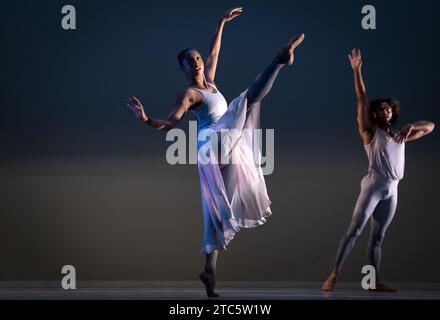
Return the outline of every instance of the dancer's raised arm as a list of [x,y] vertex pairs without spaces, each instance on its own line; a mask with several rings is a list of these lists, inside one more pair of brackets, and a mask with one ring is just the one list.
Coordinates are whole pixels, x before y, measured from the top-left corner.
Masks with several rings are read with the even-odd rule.
[[242,13],[242,8],[235,8],[230,10],[222,17],[217,26],[214,37],[213,37],[209,52],[207,57],[205,69],[205,76],[208,82],[214,83],[215,77],[218,61],[218,57],[220,52],[222,36],[223,30],[225,23],[230,21]]
[[351,53],[348,57],[354,73],[355,89],[358,101],[357,106],[358,113],[357,118],[358,125],[360,134],[365,144],[367,144],[370,142],[374,132],[374,126],[371,121],[370,116],[370,110],[369,101],[367,97],[366,90],[362,75],[362,60],[361,53],[359,49],[353,49]]
[[194,90],[189,88],[184,91],[177,97],[176,102],[174,108],[169,115],[165,120],[158,119],[154,119],[150,117],[146,114],[143,106],[141,102],[135,97],[130,97],[128,100],[127,105],[136,115],[142,121],[150,126],[159,130],[167,131],[175,127],[187,112],[191,106],[200,102],[200,98]]

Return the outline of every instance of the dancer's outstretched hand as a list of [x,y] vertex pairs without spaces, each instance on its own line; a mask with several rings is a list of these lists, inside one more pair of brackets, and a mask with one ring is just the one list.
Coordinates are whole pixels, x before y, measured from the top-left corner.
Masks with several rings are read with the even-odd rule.
[[128,98],[127,105],[135,114],[139,119],[145,122],[149,120],[148,116],[145,114],[143,105],[141,103],[136,97],[133,96]]
[[232,20],[241,14],[243,11],[242,7],[240,7],[231,9],[228,12],[227,11],[223,17],[223,21],[228,22]]
[[353,70],[360,70],[362,66],[362,58],[360,49],[358,49],[354,48],[351,53],[351,54],[348,55],[350,61],[351,67],[352,65]]

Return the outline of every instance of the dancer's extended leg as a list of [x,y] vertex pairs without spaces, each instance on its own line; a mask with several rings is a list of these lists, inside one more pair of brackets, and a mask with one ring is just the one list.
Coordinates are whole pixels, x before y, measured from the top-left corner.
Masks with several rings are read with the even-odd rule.
[[292,64],[294,60],[294,52],[295,48],[299,46],[304,40],[304,36],[303,34],[299,36],[292,39],[288,43],[277,56],[270,64],[255,80],[249,88],[247,95],[248,101],[249,106],[255,103],[259,102],[268,94],[271,89],[274,82],[280,70],[287,64]]
[[371,221],[371,229],[368,247],[368,253],[370,264],[374,266],[376,273],[376,287],[375,291],[388,291],[392,292],[396,290],[390,288],[386,286],[380,282],[379,271],[381,256],[381,249],[385,233],[393,218],[396,210],[397,204],[397,189],[396,194],[391,197],[390,198],[379,203],[373,214]]
[[322,286],[321,289],[325,291],[332,291],[335,285],[342,266],[345,260],[353,248],[356,241],[365,226],[366,223],[373,213],[381,198],[381,193],[369,184],[373,182],[368,178],[364,178],[363,183],[364,187],[362,189],[357,201],[353,214],[352,220],[348,229],[342,238],[339,245],[336,260],[335,266],[331,273]]

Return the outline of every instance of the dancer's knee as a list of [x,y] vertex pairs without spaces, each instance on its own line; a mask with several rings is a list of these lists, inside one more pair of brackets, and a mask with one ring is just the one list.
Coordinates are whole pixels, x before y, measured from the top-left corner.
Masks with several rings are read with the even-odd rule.
[[348,246],[353,246],[356,241],[360,235],[362,231],[362,228],[350,227],[344,235],[341,240],[341,243],[345,243],[350,245]]
[[360,235],[361,234],[363,229],[363,225],[360,225],[356,223],[357,224],[351,224],[349,228],[346,233],[346,237],[348,238],[352,238],[357,239]]

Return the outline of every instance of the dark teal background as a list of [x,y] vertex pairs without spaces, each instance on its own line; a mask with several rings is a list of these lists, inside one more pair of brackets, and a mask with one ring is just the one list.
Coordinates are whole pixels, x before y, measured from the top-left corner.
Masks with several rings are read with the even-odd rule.
[[[347,56],[353,46],[363,49],[365,80],[369,97],[394,96],[402,102],[400,125],[420,119],[439,120],[438,85],[439,30],[438,23],[439,6],[436,1],[155,1],[20,1],[0,4],[0,281],[59,280],[61,267],[67,263],[76,266],[79,280],[195,280],[201,264],[199,252],[202,233],[202,218],[197,166],[169,166],[165,158],[167,144],[164,134],[144,127],[125,106],[126,97],[138,95],[151,116],[160,118],[168,115],[177,94],[186,84],[175,57],[182,48],[196,47],[205,55],[219,17],[230,7],[244,6],[244,14],[226,26],[216,82],[228,101],[243,91],[290,37],[301,32],[306,34],[304,45],[297,51],[295,65],[282,71],[271,93],[262,103],[261,127],[275,129],[275,172],[266,178],[273,214],[266,226],[240,232],[219,260],[218,275],[225,280],[321,281],[331,268],[339,240],[348,225],[367,163],[356,125],[356,105],[352,75]],[[383,277],[396,282],[440,282],[440,207],[438,199],[439,163],[439,134],[435,132],[425,139],[407,145],[406,178],[401,182],[399,207],[384,244],[382,265]],[[366,259],[366,230],[346,264],[344,281],[357,281]],[[67,4],[75,5],[77,12],[77,31],[66,31],[61,28],[61,8]],[[361,7],[366,4],[375,5],[377,12],[377,30],[364,31],[361,27]],[[188,129],[187,121],[179,126]]]

